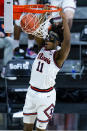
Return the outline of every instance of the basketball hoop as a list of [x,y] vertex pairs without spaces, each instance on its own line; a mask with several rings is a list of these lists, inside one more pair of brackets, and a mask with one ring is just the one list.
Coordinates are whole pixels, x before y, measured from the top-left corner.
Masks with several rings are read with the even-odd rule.
[[[29,34],[31,34],[38,37],[43,38],[45,38],[48,34],[48,28],[50,24],[50,22],[49,22],[51,18],[55,17],[53,15],[52,17],[52,12],[58,12],[62,10],[62,9],[55,6],[48,5],[34,4],[36,5],[13,5],[13,18],[12,18],[13,20],[20,19],[20,24],[23,31]],[[47,9],[43,9],[46,7],[47,6]],[[24,13],[24,16],[21,15]],[[32,17],[29,16],[33,15],[32,16]],[[26,18],[26,19],[24,18],[25,16]],[[10,0],[5,0],[8,1]],[[11,6],[12,8],[12,5]],[[6,11],[5,12],[6,14]]]

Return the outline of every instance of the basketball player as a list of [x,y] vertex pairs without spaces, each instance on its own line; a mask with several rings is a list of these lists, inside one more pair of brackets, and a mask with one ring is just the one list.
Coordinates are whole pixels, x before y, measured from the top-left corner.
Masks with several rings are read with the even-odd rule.
[[59,35],[52,31],[49,32],[49,36],[45,41],[45,46],[41,48],[41,49],[36,58],[33,64],[31,74],[30,82],[30,86],[28,89],[26,96],[25,104],[23,109],[23,113],[24,131],[32,131],[35,120],[36,118],[36,125],[37,131],[45,131],[46,128],[49,120],[50,119],[52,118],[53,113],[55,105],[56,97],[56,93],[54,88],[56,76],[59,71],[61,68],[69,53],[70,49],[70,32],[69,27],[67,23],[67,20],[64,13],[62,12],[60,12],[60,16],[62,17],[64,30],[64,38],[62,41],[60,50],[57,50],[57,46],[60,44],[60,40]]
[[[75,14],[76,4],[76,0],[47,0],[49,1],[51,5],[53,5],[57,6],[62,7],[63,10],[66,16],[69,26],[70,30],[71,29],[74,15]],[[56,22],[57,20],[57,16],[55,20]],[[58,17],[59,19],[59,16]]]

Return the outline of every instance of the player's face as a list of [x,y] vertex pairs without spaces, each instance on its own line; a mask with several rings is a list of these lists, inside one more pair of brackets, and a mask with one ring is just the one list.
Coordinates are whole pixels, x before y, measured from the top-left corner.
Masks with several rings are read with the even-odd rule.
[[45,44],[45,49],[50,50],[57,49],[55,48],[59,45],[58,41],[53,42],[49,41],[46,41]]

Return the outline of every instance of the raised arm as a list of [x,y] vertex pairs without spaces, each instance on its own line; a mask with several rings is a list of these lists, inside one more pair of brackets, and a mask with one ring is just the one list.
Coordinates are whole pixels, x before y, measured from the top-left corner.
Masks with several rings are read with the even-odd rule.
[[63,23],[64,33],[63,31],[64,38],[63,42],[61,44],[61,49],[58,51],[56,51],[55,56],[55,58],[54,58],[59,68],[60,67],[61,67],[64,62],[66,59],[70,51],[70,32],[69,27],[67,21],[67,20],[64,13],[62,12],[60,12],[60,17],[61,15]]

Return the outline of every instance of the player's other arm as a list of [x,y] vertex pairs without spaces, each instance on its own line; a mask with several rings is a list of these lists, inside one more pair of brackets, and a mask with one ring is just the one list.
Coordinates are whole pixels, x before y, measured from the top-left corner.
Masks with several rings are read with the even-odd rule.
[[68,56],[68,55],[70,51],[70,32],[69,27],[67,21],[67,20],[64,13],[62,12],[60,12],[60,16],[62,17],[63,23],[64,33],[63,31],[64,37],[64,39],[61,45],[61,49],[55,53],[55,60],[59,68],[60,67],[61,67],[64,62]]

